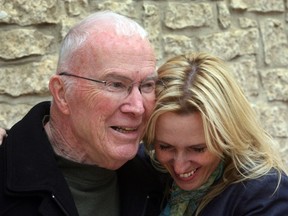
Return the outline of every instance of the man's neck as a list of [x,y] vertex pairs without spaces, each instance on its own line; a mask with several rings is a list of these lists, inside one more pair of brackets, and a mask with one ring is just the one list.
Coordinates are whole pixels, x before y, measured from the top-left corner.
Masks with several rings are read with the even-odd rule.
[[47,135],[55,154],[64,158],[71,161],[83,164],[90,164],[91,166],[91,163],[87,162],[86,158],[87,158],[86,154],[83,154],[83,151],[81,152],[74,148],[70,145],[66,145],[67,141],[63,138],[62,133],[60,132],[52,126],[50,121],[48,121],[44,126]]

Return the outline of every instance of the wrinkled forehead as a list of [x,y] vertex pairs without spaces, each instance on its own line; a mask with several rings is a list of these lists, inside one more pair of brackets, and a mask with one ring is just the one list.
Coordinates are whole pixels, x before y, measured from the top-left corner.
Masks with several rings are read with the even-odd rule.
[[135,72],[142,73],[146,74],[155,72],[156,64],[156,60],[153,49],[149,41],[138,36],[121,36],[109,33],[110,32],[104,32],[93,36],[93,34],[89,37],[85,47],[82,52],[84,52],[78,56],[82,59],[81,66],[82,71],[86,66],[86,70],[95,70],[100,71],[119,70]]
[[108,32],[103,32],[92,35],[91,36],[88,40],[90,39],[91,40],[91,44],[94,44],[95,48],[101,48],[107,52],[118,52],[122,53],[126,51],[133,51],[137,52],[141,50],[143,51],[143,54],[153,54],[154,56],[154,52],[152,47],[148,39],[140,37],[139,35],[132,35],[128,36],[124,35],[117,35],[117,34],[110,31]]

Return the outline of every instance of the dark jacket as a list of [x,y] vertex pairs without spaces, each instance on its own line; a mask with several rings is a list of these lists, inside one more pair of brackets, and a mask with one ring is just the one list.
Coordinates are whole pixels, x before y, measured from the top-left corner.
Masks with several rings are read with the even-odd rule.
[[[57,166],[53,151],[45,132],[42,121],[45,115],[49,115],[50,109],[50,102],[44,102],[37,105],[20,121],[9,130],[8,136],[0,147],[0,216],[25,216],[42,215],[53,216],[62,215],[76,216],[78,213],[75,204],[68,186],[61,172]],[[162,182],[158,179],[157,175],[149,177],[149,171],[146,173],[139,171],[136,165],[142,160],[143,155],[140,150],[140,154],[130,161],[119,170],[119,181],[121,209],[121,215],[132,216],[142,215],[149,216],[158,215],[159,211],[159,203],[162,198]],[[132,188],[138,190],[139,200],[131,200],[127,196],[131,195]],[[137,182],[131,183],[132,179],[133,173],[141,174],[142,178],[137,178]],[[151,202],[146,200],[147,196],[151,198]],[[133,207],[130,206],[130,200],[133,205]],[[152,170],[147,166],[148,170]],[[142,214],[144,210],[146,213]]]
[[167,197],[167,191],[170,187],[172,180],[169,174],[163,174],[155,170],[151,165],[149,157],[144,153],[144,149],[141,144],[137,156],[132,160],[127,163],[122,167],[118,170],[118,174],[120,187],[120,194],[122,194],[120,202],[120,206],[122,207],[121,215],[130,216],[158,216],[163,208],[166,206],[166,200],[162,197]]
[[249,180],[245,182],[241,183],[234,184],[230,186],[223,192],[217,197],[208,204],[200,215],[203,216],[209,216],[213,215],[218,216],[284,216],[288,215],[288,178],[286,175],[282,175],[282,179],[278,189],[275,193],[278,182],[278,178],[277,174],[273,170],[270,173],[258,179],[254,180]]

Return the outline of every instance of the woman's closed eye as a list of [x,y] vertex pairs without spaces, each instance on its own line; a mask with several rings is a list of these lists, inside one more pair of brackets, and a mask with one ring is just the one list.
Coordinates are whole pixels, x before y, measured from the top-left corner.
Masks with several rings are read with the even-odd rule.
[[190,147],[190,150],[200,153],[205,152],[207,148],[208,147]]
[[167,150],[172,149],[172,146],[168,145],[160,144],[159,145],[160,150],[165,150],[163,151]]
[[[198,145],[186,146],[185,151],[189,152],[202,153],[206,151],[207,150],[207,146],[202,144],[200,144]],[[173,151],[177,149],[175,146],[165,143],[157,143],[156,141],[155,145],[157,148],[157,145],[159,149],[163,151]]]

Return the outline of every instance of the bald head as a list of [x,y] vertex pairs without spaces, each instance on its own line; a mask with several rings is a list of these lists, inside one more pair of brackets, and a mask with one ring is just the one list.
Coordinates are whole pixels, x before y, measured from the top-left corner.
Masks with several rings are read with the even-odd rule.
[[[58,71],[68,70],[69,63],[74,61],[72,58],[77,52],[86,46],[88,41],[90,46],[91,42],[91,37],[94,37],[95,39],[94,43],[99,43],[99,39],[102,40],[109,40],[108,35],[112,36],[113,35],[121,38],[125,37],[132,38],[140,38],[146,42],[150,46],[147,37],[147,32],[136,22],[124,16],[108,11],[102,12],[97,12],[89,16],[73,27],[68,33],[64,39],[61,46],[58,65]],[[99,45],[101,47],[101,41]]]

